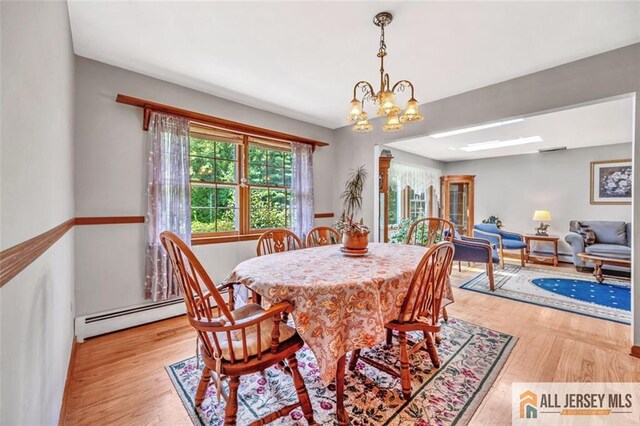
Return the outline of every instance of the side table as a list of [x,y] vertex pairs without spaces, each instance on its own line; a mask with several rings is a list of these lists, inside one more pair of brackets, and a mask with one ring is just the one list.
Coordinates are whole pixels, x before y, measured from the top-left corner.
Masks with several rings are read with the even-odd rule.
[[[553,266],[558,267],[558,246],[559,236],[549,235],[525,234],[524,239],[526,244],[525,255],[525,261],[530,262],[535,261],[539,263],[545,263],[552,262]],[[553,255],[540,253],[534,254],[531,250],[531,241],[548,242],[553,244]]]

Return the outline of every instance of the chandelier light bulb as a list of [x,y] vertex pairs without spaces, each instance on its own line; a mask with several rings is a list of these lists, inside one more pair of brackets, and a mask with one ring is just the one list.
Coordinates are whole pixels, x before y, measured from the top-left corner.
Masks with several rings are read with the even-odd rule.
[[395,104],[395,98],[393,92],[388,89],[381,94],[380,99],[380,107],[377,113],[378,116],[387,116],[391,114],[397,114],[400,112],[400,108]]
[[354,123],[361,120],[362,116],[364,112],[362,107],[362,103],[357,99],[353,99],[351,102],[347,119],[347,123]]
[[400,118],[400,122],[404,123],[408,123],[420,121],[424,121],[424,117],[420,114],[419,109],[419,105],[417,99],[411,98],[408,102],[405,111]]
[[385,125],[384,125],[382,130],[385,132],[393,132],[400,131],[402,130],[404,126],[402,125],[400,121],[397,113],[393,113],[388,116]]
[[352,129],[354,132],[361,133],[371,132],[373,130],[373,126],[369,123],[368,118],[368,116],[366,112],[362,111],[360,116],[358,120]]

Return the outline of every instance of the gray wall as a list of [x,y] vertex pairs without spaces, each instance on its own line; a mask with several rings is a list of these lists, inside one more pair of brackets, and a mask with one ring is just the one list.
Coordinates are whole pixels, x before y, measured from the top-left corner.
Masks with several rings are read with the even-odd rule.
[[[315,212],[333,212],[334,164],[335,153],[332,130],[239,104],[126,70],[76,56],[75,192],[76,216],[137,216],[146,214],[146,181],[148,152],[147,133],[142,130],[142,109],[115,102],[116,94],[120,93],[270,129],[330,142],[330,146],[317,149],[314,154]],[[145,232],[143,224],[76,227],[75,233],[77,314],[81,315],[144,303],[143,293]],[[216,282],[223,280],[239,262],[255,254],[255,240],[246,242],[196,246],[195,251],[202,259],[204,265]],[[324,219],[319,224],[330,223],[330,219]]]
[[[1,88],[2,92],[0,180],[1,184],[0,251],[29,239],[74,217],[73,192],[73,90],[74,66],[67,8],[64,2],[1,2]],[[71,231],[0,290],[1,354],[1,374],[0,424],[57,424],[73,337],[73,288],[74,284],[73,233]]]
[[[524,116],[621,95],[640,92],[640,43],[629,46],[461,94],[421,105],[421,111],[425,118],[423,122],[407,125],[401,137],[406,138],[519,116]],[[340,154],[337,158],[337,182],[343,181],[350,169],[362,164],[373,170],[373,146],[398,140],[399,134],[386,134],[380,131],[382,124],[380,119],[373,119],[376,131],[364,134],[354,134],[348,125],[335,131],[335,139],[339,145]],[[633,335],[635,344],[640,344],[640,308],[640,287],[634,285],[633,297],[634,317]],[[373,223],[373,183],[370,179],[364,191],[363,209],[365,222]],[[640,139],[640,107],[637,95],[635,101],[635,118],[634,141]],[[634,276],[640,276],[640,264],[634,250]],[[640,173],[634,173],[634,187],[638,188],[640,184]],[[640,209],[634,208],[633,222],[640,220]],[[635,164],[640,164],[640,150],[634,149]],[[635,233],[633,247],[637,247],[640,242],[640,233]],[[634,206],[638,203],[640,191],[634,191]],[[336,192],[341,188],[337,185]]]
[[[627,222],[631,220],[632,211],[630,205],[590,205],[590,161],[632,158],[632,143],[612,145],[575,149],[558,152],[529,154],[468,161],[445,163],[445,174],[466,174],[475,175],[475,222],[477,223],[491,215],[498,215],[506,229],[522,233],[533,233],[538,223],[531,219],[535,210],[549,210],[553,216],[548,233],[561,236],[559,252],[571,254],[570,247],[563,240],[568,231],[569,221],[574,219],[591,220],[621,220]],[[542,244],[537,249],[549,251],[548,244]],[[570,257],[562,260],[571,261]]]

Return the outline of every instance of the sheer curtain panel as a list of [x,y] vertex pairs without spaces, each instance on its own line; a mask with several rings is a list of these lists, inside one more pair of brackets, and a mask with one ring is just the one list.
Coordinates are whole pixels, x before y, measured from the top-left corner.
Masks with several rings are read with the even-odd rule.
[[165,114],[151,113],[148,135],[149,139],[148,184],[147,239],[145,297],[154,301],[160,301],[179,295],[179,287],[173,276],[168,258],[159,238],[160,233],[167,230],[173,232],[189,244],[191,235],[190,206],[189,138],[189,121],[183,118]]
[[313,150],[311,145],[303,143],[296,143],[291,143],[292,157],[292,178],[291,189],[292,193],[291,214],[291,229],[304,241],[308,233],[314,225],[314,206],[313,183],[313,163],[312,158]]

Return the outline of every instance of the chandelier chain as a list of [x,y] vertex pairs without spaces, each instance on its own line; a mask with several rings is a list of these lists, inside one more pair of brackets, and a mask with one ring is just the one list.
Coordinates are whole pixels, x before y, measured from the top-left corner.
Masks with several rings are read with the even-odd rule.
[[386,53],[385,33],[385,25],[380,25],[381,30],[380,43],[379,54],[377,55],[383,57]]

